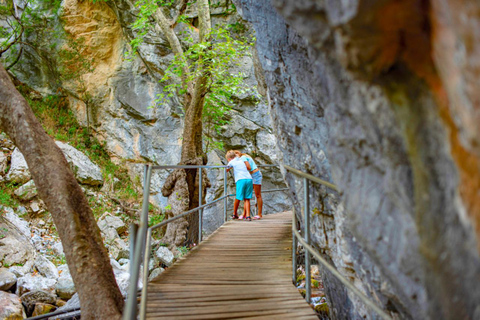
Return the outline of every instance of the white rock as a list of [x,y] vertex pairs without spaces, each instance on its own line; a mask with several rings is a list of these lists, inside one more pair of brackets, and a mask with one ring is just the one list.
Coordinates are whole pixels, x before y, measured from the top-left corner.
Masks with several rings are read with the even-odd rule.
[[24,157],[17,147],[12,154],[11,159],[11,164],[9,172],[7,173],[6,180],[9,181],[18,183],[22,184],[25,183],[31,179],[31,176],[26,162]]
[[119,233],[117,234],[121,234],[127,230],[126,226],[124,222],[118,217],[109,215],[106,215],[103,219],[98,222],[98,225],[101,231],[105,230],[109,228],[113,228]]
[[156,252],[156,257],[163,263],[167,266],[171,266],[173,263],[175,259],[174,255],[168,248],[161,246]]
[[122,267],[122,269],[125,265],[130,263],[130,260],[127,258],[121,258],[123,259],[119,259],[118,262]]
[[149,282],[156,278],[157,277],[163,272],[166,270],[163,268],[157,268],[153,270],[150,274],[148,278],[148,280]]
[[54,294],[55,292],[55,286],[57,281],[53,279],[49,279],[38,275],[35,276],[28,274],[22,277],[17,280],[17,290],[16,294],[20,296],[27,292],[39,291],[43,291]]
[[61,242],[56,242],[56,243],[52,245],[52,248],[55,254],[59,256],[60,256],[64,255],[63,246]]
[[32,260],[35,255],[35,249],[25,236],[16,228],[12,224],[5,222],[0,216],[0,259],[5,267],[16,265],[21,265],[25,264],[28,260]]
[[26,183],[20,187],[16,190],[15,190],[14,194],[21,199],[27,201],[25,200],[30,200],[34,198],[38,193],[35,184],[33,180],[30,180],[30,181]]
[[8,269],[4,268],[0,268],[0,290],[4,291],[8,291],[16,282],[17,281],[17,277],[11,272]]
[[59,278],[59,274],[57,269],[55,265],[44,256],[42,255],[37,255],[36,259],[35,260],[35,266],[39,273],[45,277],[51,279],[57,279]]
[[29,273],[33,271],[34,262],[33,260],[29,260],[22,266],[13,266],[9,268],[10,273],[11,272],[18,278],[22,277]]
[[114,242],[114,240],[119,238],[119,236],[117,232],[114,228],[107,228],[102,231],[105,237],[105,242],[108,244],[110,244]]
[[109,252],[113,259],[118,260],[124,258],[128,258],[129,256],[129,248],[121,238],[115,238],[109,246]]
[[14,294],[9,293],[0,291],[0,319],[22,319],[27,318],[21,301],[19,297]]
[[30,206],[31,210],[35,213],[39,212],[41,209],[39,203],[36,201],[35,201],[31,203]]
[[63,266],[59,266],[58,271],[59,269],[60,276],[56,285],[56,292],[57,294],[60,298],[68,300],[69,299],[74,295],[76,291],[73,280],[71,276],[67,265],[61,265]]
[[4,212],[3,217],[16,227],[27,239],[30,239],[31,234],[30,225],[28,222],[21,218],[16,214],[15,213],[13,209],[6,207],[2,208]]
[[67,161],[75,174],[76,179],[81,183],[94,186],[103,184],[103,179],[101,169],[95,164],[84,154],[78,150],[71,146],[60,141],[56,141],[57,146],[62,150],[64,154]]

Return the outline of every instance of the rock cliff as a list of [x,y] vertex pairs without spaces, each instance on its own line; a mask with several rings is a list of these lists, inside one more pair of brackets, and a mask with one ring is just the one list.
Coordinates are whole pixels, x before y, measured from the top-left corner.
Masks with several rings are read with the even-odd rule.
[[[472,1],[391,1],[235,0],[236,5],[243,17],[252,23],[257,35],[258,56],[264,70],[273,120],[282,162],[337,184],[342,191],[340,195],[327,196],[327,192],[318,186],[311,194],[314,209],[312,215],[312,240],[328,260],[360,289],[396,319],[480,319],[480,290],[477,285],[480,274],[479,244],[480,208],[479,183],[480,163],[478,121],[480,106],[477,93],[472,89],[478,86],[479,3]],[[375,314],[325,272],[324,279],[333,317],[339,319],[376,318]],[[286,177],[293,192],[297,209],[301,194],[293,177],[288,173]]]

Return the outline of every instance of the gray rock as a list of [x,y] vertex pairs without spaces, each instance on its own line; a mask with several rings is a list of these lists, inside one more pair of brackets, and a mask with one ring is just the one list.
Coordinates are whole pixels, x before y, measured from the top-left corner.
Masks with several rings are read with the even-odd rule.
[[57,146],[61,149],[65,156],[70,166],[75,174],[76,179],[83,184],[95,186],[103,184],[103,179],[101,171],[99,167],[95,164],[84,154],[73,147],[60,141],[56,141]]
[[6,180],[12,182],[23,184],[30,180],[31,176],[26,162],[24,157],[17,147],[11,155],[11,163],[10,168],[6,176]]
[[68,265],[65,264],[58,267],[58,270],[60,275],[58,279],[58,281],[55,288],[56,290],[57,295],[62,299],[68,300],[72,298],[76,291],[74,283],[68,268]]
[[5,221],[3,217],[0,217],[0,259],[5,267],[15,265],[24,265],[28,260],[32,260],[35,255],[35,249],[24,235],[17,230],[12,224]]
[[0,132],[0,146],[7,149],[8,150],[12,150],[16,147],[15,146],[11,140],[10,140],[6,134],[7,133],[2,132],[1,134]]
[[35,266],[41,275],[47,278],[52,279],[58,279],[59,275],[58,271],[55,265],[44,256],[42,255],[37,255],[36,259],[35,260]]
[[109,215],[106,215],[104,218],[99,221],[98,220],[98,225],[100,229],[100,230],[104,231],[108,228],[113,228],[120,234],[124,233],[127,229],[127,228],[123,220],[118,217]]
[[28,292],[43,291],[48,293],[55,294],[55,286],[57,282],[55,279],[49,279],[41,276],[28,274],[22,277],[17,280],[17,290],[16,294],[20,296]]
[[32,201],[34,202],[30,203],[30,208],[34,213],[38,213],[42,210],[40,204],[40,202],[36,201]]
[[148,280],[149,282],[156,278],[157,277],[166,270],[163,268],[157,268],[152,271],[151,272],[148,278]]
[[[74,309],[79,308],[81,307],[79,298],[78,293],[75,293],[67,302],[65,305],[57,309],[58,311]],[[64,314],[60,316],[54,317],[49,318],[49,320],[70,319],[74,317],[80,317],[80,311],[74,311],[76,312],[72,312]]]
[[14,294],[8,293],[0,290],[0,319],[10,319],[14,320],[27,318],[21,301],[19,297]]
[[119,236],[117,232],[114,228],[106,228],[101,232],[103,233],[105,237],[105,241],[107,244],[111,244],[117,239],[119,239]]
[[15,213],[13,209],[5,207],[3,207],[4,214],[4,218],[8,221],[20,231],[25,237],[25,238],[29,239],[31,234],[30,224],[22,218],[20,217]]
[[22,277],[29,273],[33,271],[34,261],[32,257],[32,260],[28,260],[24,265],[20,266],[13,266],[9,268],[10,273],[11,272],[18,278]]
[[39,303],[51,304],[55,304],[55,303],[57,299],[56,295],[50,292],[42,291],[31,291],[21,295],[21,297],[20,298],[26,309],[27,314],[32,314],[36,304]]
[[124,258],[128,258],[129,256],[129,248],[121,238],[116,238],[110,243],[108,247],[110,255],[113,259],[118,260]]
[[33,180],[30,180],[30,181],[23,185],[14,192],[15,195],[24,201],[33,199],[38,193],[35,184]]
[[171,266],[174,263],[175,259],[174,254],[166,247],[160,246],[155,253],[156,258],[161,262],[167,266]]
[[0,151],[0,176],[3,176],[6,172],[8,164],[8,159],[7,155]]
[[63,246],[61,242],[56,242],[52,247],[53,250],[56,255],[60,256],[64,255]]
[[11,272],[8,269],[4,268],[0,268],[0,290],[4,291],[8,291],[16,282],[17,281],[17,277]]

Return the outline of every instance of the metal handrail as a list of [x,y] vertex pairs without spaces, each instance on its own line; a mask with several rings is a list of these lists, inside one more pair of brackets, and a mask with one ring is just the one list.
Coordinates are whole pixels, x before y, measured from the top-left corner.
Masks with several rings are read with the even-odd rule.
[[308,303],[310,303],[311,297],[311,283],[310,256],[311,254],[328,270],[340,281],[363,301],[367,305],[371,308],[384,320],[391,320],[392,318],[363,293],[359,290],[342,275],[319,254],[310,244],[310,218],[309,209],[310,205],[309,192],[309,180],[326,186],[336,191],[339,191],[338,187],[327,181],[318,178],[284,164],[285,169],[304,178],[304,233],[305,240],[296,229],[296,213],[293,214],[292,229],[292,278],[294,285],[296,282],[296,253],[297,241],[301,243],[305,250],[305,283],[306,295],[305,297]]
[[[136,319],[137,305],[137,297],[135,293],[137,289],[141,261],[140,263],[142,253],[144,254],[143,287],[141,292],[140,319],[144,319],[146,314],[147,289],[148,277],[148,265],[150,257],[151,245],[151,237],[152,231],[173,221],[186,216],[195,212],[199,212],[199,244],[202,239],[202,212],[204,208],[220,201],[224,199],[224,223],[227,219],[227,198],[236,194],[227,194],[227,166],[223,165],[171,165],[161,166],[157,165],[153,166],[149,165],[145,165],[144,184],[144,195],[141,218],[138,231],[134,227],[131,231],[136,231],[136,236],[131,235],[131,240],[135,243],[131,243],[131,248],[135,248],[135,251],[131,258],[130,271],[130,285],[127,300],[123,317],[124,320]],[[153,226],[148,227],[148,202],[152,170],[165,169],[204,169],[215,168],[224,168],[224,196],[202,205],[202,170],[199,170],[199,206],[174,217],[161,222]],[[263,190],[262,193],[281,191],[289,190],[287,187],[282,189]],[[259,167],[278,167],[278,165],[256,165]]]

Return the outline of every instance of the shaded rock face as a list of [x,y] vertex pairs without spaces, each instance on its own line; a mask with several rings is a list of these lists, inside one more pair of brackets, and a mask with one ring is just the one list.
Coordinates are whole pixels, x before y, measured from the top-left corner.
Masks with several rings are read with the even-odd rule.
[[[453,1],[335,1],[287,0],[263,1],[237,0],[237,7],[256,30],[258,55],[265,73],[277,142],[284,163],[336,183],[342,191],[342,196],[326,196],[324,188],[315,187],[311,192],[312,212],[312,239],[334,266],[393,316],[409,319],[479,318],[480,289],[475,284],[480,276],[479,243],[479,181],[478,124],[478,93],[471,89],[478,86],[478,33],[478,2],[470,1],[453,5]],[[340,319],[376,316],[370,310],[326,273],[324,279],[333,317]],[[286,174],[296,205],[302,198],[299,181]]]

